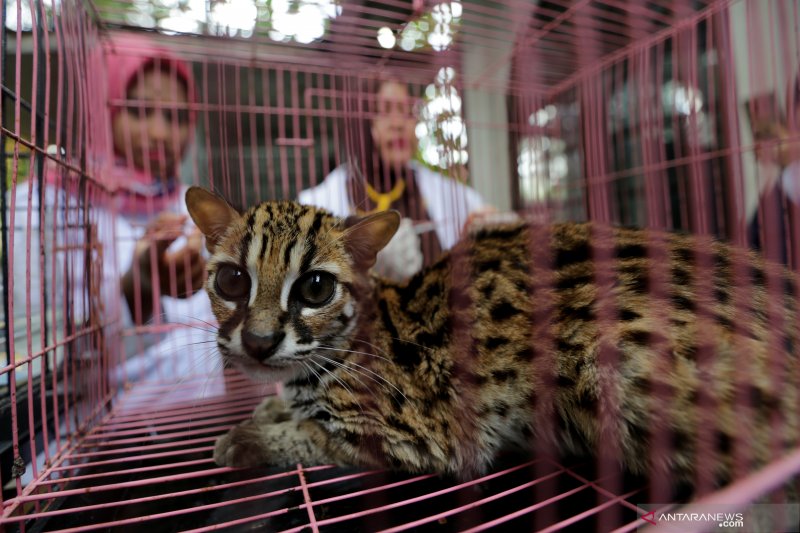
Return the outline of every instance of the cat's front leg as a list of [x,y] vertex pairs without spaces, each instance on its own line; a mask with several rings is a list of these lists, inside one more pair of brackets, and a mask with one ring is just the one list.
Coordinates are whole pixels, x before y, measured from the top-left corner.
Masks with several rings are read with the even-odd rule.
[[328,435],[316,422],[308,420],[291,420],[269,424],[260,423],[254,420],[248,420],[233,428],[226,434],[217,439],[214,452],[214,462],[221,466],[240,467],[248,467],[268,465],[281,466],[292,466],[299,462],[314,465],[331,463],[336,461],[327,451]]
[[255,408],[252,418],[256,423],[263,424],[269,424],[282,422],[290,420],[292,416],[285,402],[279,396],[270,396]]

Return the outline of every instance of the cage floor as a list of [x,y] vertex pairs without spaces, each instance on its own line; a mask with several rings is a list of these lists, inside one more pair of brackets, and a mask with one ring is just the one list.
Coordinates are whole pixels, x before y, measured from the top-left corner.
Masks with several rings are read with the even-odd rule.
[[292,470],[268,468],[238,470],[216,467],[211,458],[215,437],[250,415],[252,408],[267,394],[275,394],[274,388],[255,385],[236,375],[216,379],[196,378],[177,384],[144,383],[128,390],[105,419],[53,465],[35,489],[19,500],[16,516],[8,518],[5,525],[32,531],[142,530],[157,531],[261,530],[266,531],[367,531],[412,529],[416,531],[476,531],[496,528],[520,530],[631,530],[642,524],[635,490],[617,494],[576,466],[569,468],[550,460],[506,457],[492,474],[466,483],[431,475],[402,475],[386,472],[299,465]]

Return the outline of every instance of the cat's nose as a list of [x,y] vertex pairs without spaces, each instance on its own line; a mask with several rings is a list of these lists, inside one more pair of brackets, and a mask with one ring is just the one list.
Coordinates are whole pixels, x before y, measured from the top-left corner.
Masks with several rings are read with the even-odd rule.
[[272,356],[285,335],[283,332],[276,332],[266,335],[261,335],[246,331],[242,333],[242,343],[247,353],[256,359],[262,361]]

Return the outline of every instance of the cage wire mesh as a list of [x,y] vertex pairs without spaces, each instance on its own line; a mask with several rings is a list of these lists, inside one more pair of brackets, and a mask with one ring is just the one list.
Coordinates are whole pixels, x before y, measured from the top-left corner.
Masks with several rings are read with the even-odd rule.
[[[628,479],[607,462],[547,455],[502,457],[489,475],[465,482],[432,475],[407,475],[315,465],[237,470],[215,466],[211,456],[216,437],[248,417],[260,400],[279,391],[222,368],[213,351],[213,325],[206,321],[207,295],[196,293],[180,272],[191,271],[197,257],[184,255],[167,274],[132,259],[136,244],[162,209],[180,216],[182,208],[145,199],[134,216],[124,200],[148,184],[144,176],[176,174],[180,181],[166,180],[167,196],[178,198],[189,184],[211,186],[241,208],[264,200],[291,199],[342,167],[383,179],[369,124],[380,110],[375,94],[383,80],[402,80],[416,104],[400,111],[415,117],[416,165],[471,185],[490,205],[543,222],[585,220],[706,235],[761,250],[770,259],[798,269],[798,186],[784,170],[796,162],[800,3],[792,0],[699,0],[635,2],[600,0],[410,2],[389,0],[61,1],[6,0],[2,12],[2,152],[3,355],[0,377],[1,528],[11,531],[124,529],[181,530],[240,529],[337,531],[382,530],[588,529],[629,531],[644,525],[642,503],[679,501],[668,479]],[[764,499],[800,472],[800,450],[755,473],[742,469],[723,492],[699,478],[694,499],[743,505]],[[150,130],[114,127],[121,113],[130,121],[161,120],[161,138],[147,138]],[[152,72],[167,75],[155,98],[136,91],[153,83]],[[119,280],[141,289],[150,268],[150,285],[128,297]],[[768,205],[777,180],[782,180],[785,196]],[[743,273],[737,297],[747,300],[748,273]],[[183,232],[182,218],[157,229]],[[467,199],[455,195],[449,205],[454,210]],[[612,310],[597,317],[609,327]],[[797,378],[776,373],[776,383]]]

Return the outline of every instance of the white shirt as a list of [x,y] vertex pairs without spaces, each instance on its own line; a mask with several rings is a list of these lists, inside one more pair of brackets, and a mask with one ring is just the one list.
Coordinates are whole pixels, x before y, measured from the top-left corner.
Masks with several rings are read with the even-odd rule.
[[[416,162],[411,162],[410,166],[415,172],[415,182],[427,207],[430,218],[433,223],[442,248],[449,249],[458,241],[463,227],[472,212],[482,209],[485,205],[482,198],[474,189],[431,170]],[[312,205],[326,209],[336,216],[345,217],[352,214],[347,184],[348,175],[347,167],[343,165],[336,168],[317,186],[301,192],[298,196],[298,201],[303,204]]]

